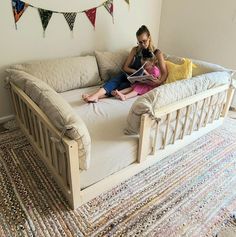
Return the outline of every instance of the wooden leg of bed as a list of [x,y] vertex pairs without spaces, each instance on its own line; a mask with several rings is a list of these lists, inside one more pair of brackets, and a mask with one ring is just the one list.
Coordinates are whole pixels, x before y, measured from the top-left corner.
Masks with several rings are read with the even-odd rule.
[[229,109],[229,108],[231,104],[232,100],[235,90],[235,89],[234,87],[230,87],[228,90],[227,95],[226,102],[222,112],[222,116],[225,117],[227,116]]
[[138,159],[137,162],[140,163],[147,157],[150,152],[150,135],[152,120],[148,114],[143,114],[141,118],[140,132],[139,143]]
[[78,208],[81,204],[82,203],[81,198],[80,179],[79,163],[78,154],[78,147],[76,146],[70,145],[66,147],[66,150],[67,156],[69,159],[67,160],[68,164],[67,176],[71,194],[68,196],[68,200],[70,205],[72,209],[74,209]]

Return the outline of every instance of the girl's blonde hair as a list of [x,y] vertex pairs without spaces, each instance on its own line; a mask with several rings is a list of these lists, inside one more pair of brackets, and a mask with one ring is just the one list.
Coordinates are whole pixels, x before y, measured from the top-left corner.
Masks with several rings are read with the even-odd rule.
[[136,37],[137,37],[143,34],[144,33],[146,33],[150,40],[149,44],[148,49],[153,52],[155,49],[154,45],[153,44],[151,35],[149,29],[144,25],[142,25],[138,30],[136,33]]

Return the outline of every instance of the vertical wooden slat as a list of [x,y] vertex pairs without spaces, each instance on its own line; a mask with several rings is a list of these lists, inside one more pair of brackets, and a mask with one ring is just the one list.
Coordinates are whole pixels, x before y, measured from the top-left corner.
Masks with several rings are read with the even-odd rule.
[[198,131],[201,126],[202,120],[202,119],[204,111],[205,103],[206,103],[206,99],[204,99],[203,102],[202,109],[201,107],[201,112],[198,125],[197,128]]
[[167,122],[164,138],[163,144],[163,148],[164,150],[167,142],[167,140],[168,134],[170,121],[171,117],[171,116],[170,112],[167,116]]
[[32,136],[30,125],[29,119],[30,120],[28,116],[27,109],[27,107],[24,101],[22,105],[24,106],[22,106],[23,108],[25,118],[26,124],[27,127],[30,135]]
[[34,128],[33,125],[31,113],[30,109],[27,107],[26,106],[27,116],[28,114],[29,127],[29,131],[32,136],[33,136],[34,140],[35,140]]
[[204,126],[205,127],[208,122],[210,114],[212,110],[211,106],[212,108],[213,95],[212,97],[211,95],[210,100],[207,113],[205,119],[203,127]]
[[23,124],[26,126],[27,126],[25,117],[23,107],[23,103],[21,99],[19,98],[20,111]]
[[183,136],[184,138],[186,128],[189,115],[190,109],[190,105],[188,105],[186,111],[184,125],[182,129],[181,139],[183,139]]
[[64,181],[65,179],[65,183],[68,187],[69,184],[67,176],[67,162],[66,155],[65,153],[61,154],[63,155],[61,158],[60,163],[62,167],[61,166],[62,170],[62,174],[61,174],[63,178]]
[[192,122],[190,126],[189,136],[190,135],[191,135],[194,128],[195,123],[195,119],[197,115],[198,109],[199,101],[194,104],[196,105],[193,117]]
[[62,176],[63,170],[63,153],[61,152],[57,149],[57,161],[58,171],[61,176]]
[[225,117],[227,116],[229,109],[229,108],[231,104],[232,100],[235,90],[235,89],[232,85],[227,92],[227,96],[226,101],[224,108],[222,112],[222,116]]
[[16,97],[17,96],[13,90],[9,90],[11,91],[12,99],[14,107],[17,117],[19,117],[19,113],[18,108],[19,108],[17,104]]
[[155,132],[153,145],[152,149],[152,153],[150,154],[155,155],[156,154],[157,146],[157,142],[158,138],[157,140],[159,130],[159,126],[160,120],[157,120],[156,123]]
[[19,100],[20,100],[18,95],[19,94],[15,93],[14,92],[15,96],[17,109],[18,113],[18,117],[21,122],[22,123],[23,123],[23,119],[21,113],[20,107],[20,103]]
[[35,139],[36,143],[39,144],[39,132],[37,131],[39,131],[38,127],[38,123],[36,121],[36,114],[35,116],[32,112],[33,120],[34,127]]
[[52,159],[53,157],[52,161],[53,159],[53,164],[54,168],[58,171],[58,160],[56,159],[58,159],[57,155],[57,151],[56,147],[55,142],[52,142]]
[[172,143],[173,145],[175,143],[177,131],[179,122],[180,114],[180,109],[178,109],[177,112],[176,122],[174,132]]
[[49,160],[52,164],[52,155],[50,143],[51,142],[53,141],[50,141],[49,137],[49,133],[47,128],[45,126],[45,138],[46,152]]
[[45,146],[44,137],[42,126],[42,124],[40,120],[38,120],[39,129],[41,144],[44,156],[46,156]]
[[225,105],[225,101],[223,100],[219,107],[218,115],[217,113],[216,116],[216,120],[217,120],[221,117],[222,113],[223,110]]
[[215,118],[218,106],[220,95],[220,93],[217,94],[217,98],[216,102],[215,107],[211,116],[210,123],[214,123],[213,122]]

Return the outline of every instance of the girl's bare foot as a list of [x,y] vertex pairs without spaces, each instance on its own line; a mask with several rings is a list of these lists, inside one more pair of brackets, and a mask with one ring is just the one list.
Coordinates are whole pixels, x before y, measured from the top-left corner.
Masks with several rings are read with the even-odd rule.
[[123,101],[127,100],[126,99],[126,96],[120,92],[121,91],[116,90],[116,96],[115,97]]

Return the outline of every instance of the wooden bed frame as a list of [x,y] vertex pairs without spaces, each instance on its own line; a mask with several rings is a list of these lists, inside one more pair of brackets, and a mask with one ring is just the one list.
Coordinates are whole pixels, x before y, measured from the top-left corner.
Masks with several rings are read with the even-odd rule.
[[[224,85],[214,88],[163,107],[156,113],[154,118],[147,114],[142,115],[141,121],[138,154],[136,162],[116,173],[109,176],[93,185],[81,190],[80,185],[80,175],[78,155],[78,146],[77,142],[66,137],[61,137],[61,133],[51,122],[40,108],[20,89],[11,82],[11,94],[14,106],[17,121],[20,127],[39,156],[48,168],[62,192],[68,201],[71,208],[74,209],[98,195],[141,171],[159,161],[163,158],[195,140],[208,132],[221,125],[228,112],[234,92],[234,88],[228,85]],[[162,149],[156,149],[159,120],[163,116],[167,116],[167,123],[164,135]],[[167,145],[166,142],[172,112],[177,112],[175,129],[172,144]],[[200,119],[197,115],[198,106],[196,106],[190,128],[190,134],[186,134],[186,126],[189,116],[189,109],[191,105],[197,104],[202,101],[203,102],[200,111]],[[181,139],[176,140],[176,133],[179,122],[179,117],[180,111],[186,107],[185,121],[181,131]],[[211,103],[213,96],[221,93],[226,92],[223,102],[214,106]],[[55,144],[55,140],[51,139],[52,137],[57,138],[64,144],[64,150],[60,150]],[[155,134],[151,153],[150,150],[150,134],[153,129],[155,129]],[[204,116],[205,103],[208,99],[209,104],[207,112]],[[153,118],[157,121],[155,128],[153,126]],[[216,106],[218,106],[220,112],[216,113]],[[197,126],[197,131],[192,129]]]

